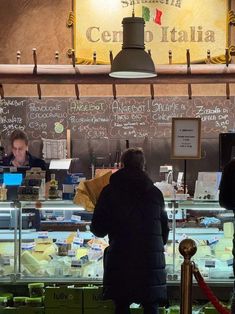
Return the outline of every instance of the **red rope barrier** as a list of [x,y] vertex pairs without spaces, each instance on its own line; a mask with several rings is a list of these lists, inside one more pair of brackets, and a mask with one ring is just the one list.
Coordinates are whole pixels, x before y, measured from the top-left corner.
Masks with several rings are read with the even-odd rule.
[[224,314],[230,314],[230,311],[221,304],[217,298],[213,293],[211,289],[208,287],[198,269],[197,268],[193,268],[193,272],[194,276],[197,281],[199,286],[210,301],[214,306],[219,313]]

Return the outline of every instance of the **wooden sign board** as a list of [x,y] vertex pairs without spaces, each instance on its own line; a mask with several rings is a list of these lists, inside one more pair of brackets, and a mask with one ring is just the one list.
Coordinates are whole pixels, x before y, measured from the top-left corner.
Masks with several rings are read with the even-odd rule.
[[[134,0],[135,16],[144,18],[145,22],[145,44],[146,50],[150,49],[154,63],[161,64],[168,64],[168,51],[172,50],[172,63],[186,63],[186,49],[190,49],[191,58],[191,62],[205,62],[207,55],[207,50],[211,50],[211,58],[213,62],[221,62],[224,58],[225,48],[229,46],[228,38],[229,28],[227,18],[231,0],[215,0],[211,1],[199,0]],[[122,27],[122,18],[132,16],[133,1],[129,0],[88,0],[84,1],[78,0],[73,0],[74,16],[74,46],[77,63],[84,64],[91,64],[93,53],[96,52],[96,61],[99,65],[101,63],[110,64],[109,51],[112,51],[114,56],[121,50],[123,38]]]

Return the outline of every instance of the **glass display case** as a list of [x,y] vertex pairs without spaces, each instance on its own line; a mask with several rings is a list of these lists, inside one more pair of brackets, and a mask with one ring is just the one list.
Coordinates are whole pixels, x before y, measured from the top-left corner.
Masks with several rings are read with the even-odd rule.
[[[104,239],[96,239],[90,231],[90,226],[92,214],[86,211],[82,208],[72,203],[71,201],[47,201],[31,203],[32,202],[22,202],[20,211],[23,215],[25,211],[29,211],[34,210],[36,219],[35,218],[34,228],[28,229],[22,229],[19,240],[18,269],[18,280],[31,281],[36,279],[49,282],[74,281],[85,279],[102,279],[102,264],[103,248],[98,245],[100,242],[107,244]],[[98,243],[97,246],[93,242]]]
[[[33,281],[52,282],[101,283],[103,274],[103,253],[108,244],[108,238],[96,238],[90,231],[90,225],[92,213],[85,210],[69,201],[56,200],[52,201],[32,202],[0,202],[0,209],[1,220],[0,225],[0,275],[2,281],[29,282]],[[207,282],[225,282],[232,285],[233,280],[232,257],[233,218],[233,213],[221,208],[217,201],[202,201],[190,200],[184,201],[166,200],[165,203],[171,229],[168,242],[165,248],[167,277],[169,282],[179,282],[181,265],[183,259],[178,250],[179,243],[182,239],[189,238],[195,240],[197,247],[197,253],[192,258]]]
[[166,202],[166,208],[171,228],[169,239],[166,248],[166,267],[169,280],[180,280],[180,276],[181,266],[183,259],[179,252],[179,245],[180,241],[186,238],[191,238],[196,242],[197,248],[197,252],[192,258],[196,265],[207,282],[227,282],[232,284],[233,272],[233,254],[232,256],[233,226],[234,216],[233,212],[220,207],[218,202],[214,201],[186,200],[188,201],[172,201]]
[[18,223],[18,206],[10,202],[0,202],[0,278],[1,282],[6,282],[13,281],[15,275],[17,271],[17,245]]

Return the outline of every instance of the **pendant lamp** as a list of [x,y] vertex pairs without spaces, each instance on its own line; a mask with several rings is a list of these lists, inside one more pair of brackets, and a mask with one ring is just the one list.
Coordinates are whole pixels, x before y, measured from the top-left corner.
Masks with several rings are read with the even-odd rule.
[[145,22],[143,18],[139,17],[135,17],[133,13],[133,17],[125,17],[122,22],[123,26],[123,42],[122,49],[116,56],[113,61],[111,65],[111,69],[110,76],[116,78],[151,78],[156,76],[155,67],[152,59],[150,55],[143,49],[145,48],[144,41],[144,30]]

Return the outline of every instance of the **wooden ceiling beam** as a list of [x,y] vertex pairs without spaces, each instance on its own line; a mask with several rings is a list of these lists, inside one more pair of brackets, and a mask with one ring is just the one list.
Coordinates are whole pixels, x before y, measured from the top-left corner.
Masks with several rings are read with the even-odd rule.
[[109,65],[77,65],[74,67],[71,65],[37,65],[37,72],[34,71],[35,66],[33,65],[11,64],[11,65],[0,64],[0,84],[87,84],[85,85],[92,84],[214,84],[235,83],[235,64],[231,64],[227,66],[223,64],[192,64],[190,74],[187,70],[187,65],[157,65],[156,67],[157,77],[148,79],[116,79],[109,77],[110,67]]

